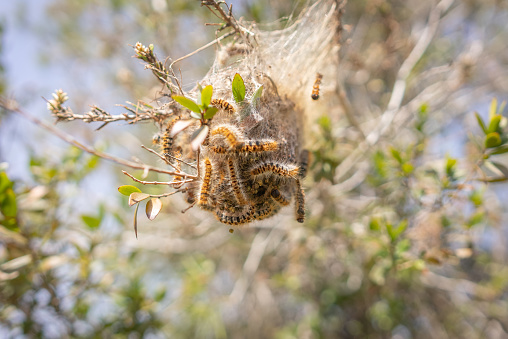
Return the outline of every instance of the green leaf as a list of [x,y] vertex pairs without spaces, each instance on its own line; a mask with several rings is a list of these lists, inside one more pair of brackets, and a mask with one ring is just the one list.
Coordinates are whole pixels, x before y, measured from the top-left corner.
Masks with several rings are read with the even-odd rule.
[[501,137],[500,137],[499,133],[495,132],[494,132],[487,134],[485,138],[485,146],[488,148],[493,148],[501,145],[502,143]]
[[400,164],[404,163],[403,162],[400,152],[396,149],[395,148],[391,148],[390,151],[394,159]]
[[135,193],[131,193],[129,197],[129,203],[128,201],[129,206],[131,206],[137,203],[150,197],[150,195],[146,193],[145,193],[133,192]]
[[12,188],[8,188],[5,192],[3,200],[1,204],[0,209],[3,215],[7,217],[15,217],[17,214],[17,207],[16,196]]
[[218,108],[216,107],[208,107],[204,115],[204,119],[212,119],[214,115],[218,112]]
[[508,145],[505,145],[498,147],[493,150],[493,151],[488,154],[492,155],[496,155],[501,154],[508,153]]
[[490,105],[489,110],[489,120],[492,120],[495,116],[497,112],[497,99],[495,98],[493,98]]
[[457,159],[452,158],[447,156],[445,168],[446,174],[448,177],[453,178],[455,174],[455,167],[457,163]]
[[409,162],[407,162],[402,165],[402,170],[404,173],[405,174],[411,174],[413,172],[414,168],[414,166]]
[[236,73],[233,80],[232,85],[232,90],[235,101],[238,103],[242,102],[245,98],[245,93],[246,91],[244,82],[241,76],[237,73]]
[[210,85],[209,85],[204,88],[203,89],[201,93],[201,105],[206,109],[209,105],[210,104],[213,93],[213,87]]
[[487,132],[487,128],[482,119],[480,115],[476,112],[475,113],[475,114],[477,121],[479,125],[482,129],[485,134],[489,133]]
[[199,113],[201,113],[201,109],[199,107],[195,102],[190,99],[183,96],[172,95],[174,96],[172,96],[173,100],[174,100],[183,106],[194,112]]
[[97,229],[99,226],[101,222],[101,219],[97,217],[86,215],[82,215],[81,218],[84,223],[91,229]]
[[141,193],[141,190],[138,188],[134,186],[130,185],[123,185],[118,188],[118,191],[122,194],[128,196],[135,192]]
[[190,114],[192,118],[199,120],[203,119],[202,118],[202,114],[198,113],[192,112]]
[[501,123],[502,116],[498,115],[497,115],[493,117],[490,122],[489,125],[487,132],[490,133],[497,132],[499,127],[500,121]]
[[263,89],[263,86],[260,86],[255,92],[252,97],[250,101],[251,101],[251,104],[255,104],[257,100],[261,98]]
[[5,191],[8,188],[12,186],[12,183],[5,172],[0,172],[0,193]]
[[392,228],[394,227],[390,224],[387,224],[386,227],[388,233],[392,241],[394,241],[399,237],[401,233],[405,231],[408,225],[408,223],[406,219],[405,219],[403,220],[402,220],[397,228]]
[[163,205],[160,199],[158,198],[153,198],[147,202],[146,207],[146,214],[149,220],[154,220],[157,216],[161,210]]

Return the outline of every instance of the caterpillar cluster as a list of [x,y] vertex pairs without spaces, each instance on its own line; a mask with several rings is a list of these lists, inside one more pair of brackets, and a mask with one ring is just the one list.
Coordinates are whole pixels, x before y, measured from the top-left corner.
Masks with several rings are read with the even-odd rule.
[[[246,114],[244,105],[241,112],[225,99],[212,99],[210,104],[220,109],[208,123],[209,135],[199,149],[200,158],[189,159],[197,162],[199,178],[193,182],[185,183],[188,202],[214,214],[219,222],[232,226],[241,225],[268,218],[279,212],[282,207],[290,205],[294,201],[295,220],[303,223],[305,216],[305,197],[300,181],[306,174],[308,163],[308,152],[300,148],[300,135],[301,117],[294,104],[286,98],[281,98],[273,91],[269,100],[262,97],[258,105]],[[189,142],[199,126],[192,126],[176,137],[170,137],[172,129],[179,116],[168,123],[160,140],[161,150],[168,163],[185,154],[197,154],[187,150]]]

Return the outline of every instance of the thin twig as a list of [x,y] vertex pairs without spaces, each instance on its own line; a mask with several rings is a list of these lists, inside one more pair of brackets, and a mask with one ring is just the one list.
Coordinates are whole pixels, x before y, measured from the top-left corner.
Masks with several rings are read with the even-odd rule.
[[122,169],[122,173],[126,175],[136,182],[146,185],[169,185],[167,186],[176,185],[180,185],[181,187],[181,184],[194,181],[194,179],[179,181],[181,180],[169,182],[146,181],[143,181],[136,178],[134,176],[123,170]]
[[170,65],[169,68],[173,68],[171,67],[176,63],[181,61],[215,44],[224,39],[235,34],[235,32],[230,32],[212,41],[205,45],[186,55],[173,61]]
[[197,179],[197,176],[192,175],[180,172],[178,173],[155,167],[145,164],[139,164],[96,150],[89,146],[81,143],[68,134],[25,112],[18,108],[18,104],[13,100],[8,100],[4,98],[0,98],[0,107],[1,107],[11,112],[17,113],[37,125],[45,129],[56,136],[70,144],[88,153],[95,155],[99,157],[131,168],[162,173],[174,176],[185,176],[191,179]]

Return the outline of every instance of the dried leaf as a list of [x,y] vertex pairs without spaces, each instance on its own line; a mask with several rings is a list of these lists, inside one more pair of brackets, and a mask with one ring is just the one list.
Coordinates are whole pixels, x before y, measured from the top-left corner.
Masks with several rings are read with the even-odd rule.
[[129,206],[131,206],[137,203],[150,197],[150,195],[146,193],[133,192],[129,197]]
[[207,136],[209,131],[209,126],[205,125],[204,125],[199,128],[199,129],[195,131],[191,138],[191,147],[193,151],[197,151],[202,143],[203,143]]
[[153,198],[147,202],[146,207],[146,214],[149,220],[154,220],[157,216],[161,210],[163,205],[160,199],[158,198]]
[[136,208],[134,214],[134,229],[136,238],[137,240],[137,216],[139,205],[140,204],[136,205]]
[[195,120],[191,119],[187,119],[189,120],[180,120],[178,121],[174,124],[170,133],[170,137],[174,137],[177,134],[189,127]]

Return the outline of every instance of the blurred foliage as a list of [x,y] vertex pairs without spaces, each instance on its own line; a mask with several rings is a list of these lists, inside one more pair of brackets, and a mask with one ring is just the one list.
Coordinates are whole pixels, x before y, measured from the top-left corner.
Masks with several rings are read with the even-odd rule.
[[[433,44],[410,77],[409,97],[418,95],[427,83],[438,81],[421,75],[433,66],[457,62],[461,71],[454,75],[466,90],[460,98],[475,98],[476,119],[469,106],[463,111],[446,105],[452,99],[432,100],[411,110],[407,123],[366,151],[365,179],[346,190],[337,176],[337,169],[355,147],[348,138],[354,133],[344,118],[325,114],[318,118],[312,142],[313,160],[307,185],[309,219],[303,226],[284,216],[274,226],[238,230],[231,237],[225,228],[192,211],[182,216],[178,202],[165,203],[157,224],[142,223],[140,240],[133,243],[132,213],[118,195],[102,202],[82,196],[95,210],[89,212],[68,204],[68,190],[80,191],[98,169],[101,161],[72,147],[57,161],[37,154],[29,160],[32,182],[12,181],[4,165],[0,163],[0,334],[7,337],[166,338],[471,338],[508,336],[508,275],[506,245],[506,202],[494,192],[508,177],[506,162],[508,131],[503,104],[493,99],[485,110],[493,92],[474,92],[488,83],[503,91],[507,84],[487,78],[494,72],[482,72],[463,53],[468,37],[450,33]],[[216,20],[210,13],[191,1],[53,1],[48,9],[50,18],[44,30],[55,43],[50,60],[80,58],[91,63],[106,57],[104,68],[117,72],[114,83],[135,97],[146,93],[147,83],[121,63],[111,68],[125,44],[141,40],[155,41],[165,55],[184,55],[188,27],[196,27],[196,48],[213,38],[213,29],[203,30],[202,23]],[[363,28],[354,38],[343,59],[344,77],[354,108],[385,107],[400,65],[413,47],[411,43],[412,19],[427,8],[417,1],[389,0],[349,1],[345,20]],[[497,11],[498,19],[507,15],[506,1],[461,1],[458,21],[467,22],[470,30],[483,25]],[[268,21],[288,15],[302,6],[291,1],[245,1],[235,9],[249,19]],[[442,155],[435,149],[449,129],[458,119],[472,121],[468,141],[457,140],[452,146],[462,151]],[[491,20],[487,29],[494,36],[493,55],[502,50],[498,41],[507,41],[506,20]],[[508,60],[502,56],[483,62],[491,67],[505,67]],[[359,114],[360,121],[370,129],[368,114]],[[135,188],[124,186],[122,194],[136,192]],[[191,61],[204,70],[206,65]]]

